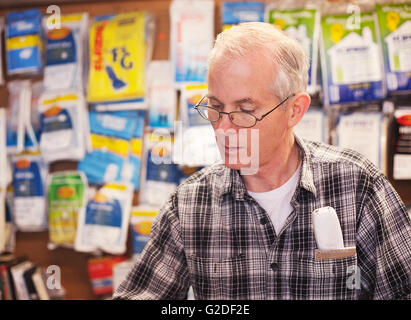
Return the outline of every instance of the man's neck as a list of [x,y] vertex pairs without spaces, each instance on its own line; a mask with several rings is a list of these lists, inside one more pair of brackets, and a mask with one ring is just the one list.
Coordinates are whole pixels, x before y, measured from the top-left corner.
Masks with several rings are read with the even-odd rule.
[[284,144],[271,161],[261,165],[257,173],[253,175],[242,175],[242,178],[248,191],[255,192],[267,192],[276,189],[288,181],[296,171],[298,169],[301,159],[299,148],[295,140],[294,134],[285,145]]

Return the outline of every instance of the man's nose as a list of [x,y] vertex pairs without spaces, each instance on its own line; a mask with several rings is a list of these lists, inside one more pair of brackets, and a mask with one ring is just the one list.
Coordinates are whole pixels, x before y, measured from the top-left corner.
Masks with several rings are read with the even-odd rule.
[[214,128],[219,129],[225,131],[229,129],[232,129],[236,126],[231,122],[230,117],[231,116],[227,113],[222,113],[224,112],[220,113],[220,118],[216,123],[216,127]]

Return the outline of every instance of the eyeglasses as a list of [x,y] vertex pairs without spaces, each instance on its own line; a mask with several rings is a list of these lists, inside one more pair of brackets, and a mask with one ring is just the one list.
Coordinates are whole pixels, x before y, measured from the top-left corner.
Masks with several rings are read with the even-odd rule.
[[203,96],[201,99],[194,107],[199,113],[203,118],[211,122],[215,122],[220,120],[223,114],[227,114],[231,122],[235,125],[239,127],[248,128],[252,127],[256,125],[257,121],[260,121],[269,114],[275,110],[291,97],[295,95],[294,92],[282,101],[275,107],[263,115],[259,118],[252,114],[242,111],[223,112],[216,109],[210,106],[206,105],[201,105],[202,101],[207,97]]

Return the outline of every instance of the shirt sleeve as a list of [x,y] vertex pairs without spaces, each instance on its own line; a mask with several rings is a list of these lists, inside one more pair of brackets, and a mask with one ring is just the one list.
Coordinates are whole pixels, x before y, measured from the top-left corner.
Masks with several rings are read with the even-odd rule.
[[382,175],[375,180],[366,195],[364,208],[357,222],[357,238],[358,260],[361,282],[361,295],[366,298],[387,300],[394,299],[410,299],[411,263],[411,226],[410,217],[402,201],[386,177]]
[[154,220],[151,230],[150,237],[141,255],[125,279],[113,294],[113,299],[134,300],[151,300],[186,299],[189,285],[187,266],[182,243],[179,223],[176,206],[176,196],[175,193],[161,209]]

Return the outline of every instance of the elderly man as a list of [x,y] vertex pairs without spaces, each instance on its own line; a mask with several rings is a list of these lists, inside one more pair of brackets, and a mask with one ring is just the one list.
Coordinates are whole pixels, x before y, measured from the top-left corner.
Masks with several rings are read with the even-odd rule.
[[[224,164],[217,164],[197,172],[180,185],[159,213],[152,227],[151,235],[143,253],[114,295],[114,299],[184,299],[191,285],[196,299],[402,299],[410,295],[411,248],[410,243],[410,219],[402,202],[383,174],[369,161],[356,152],[302,139],[292,132],[311,104],[306,90],[309,59],[300,45],[269,24],[261,23],[245,23],[227,30],[218,36],[210,56],[208,75],[208,94],[195,106],[201,115],[210,121],[215,131]],[[344,247],[339,250],[320,250],[313,229],[313,211],[325,207],[335,208],[341,229]]]

